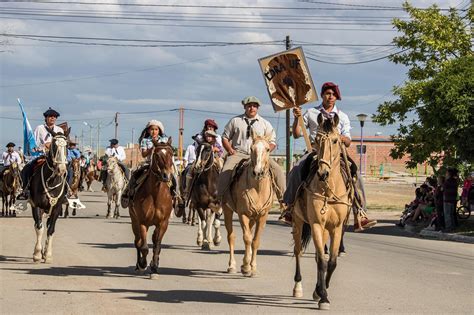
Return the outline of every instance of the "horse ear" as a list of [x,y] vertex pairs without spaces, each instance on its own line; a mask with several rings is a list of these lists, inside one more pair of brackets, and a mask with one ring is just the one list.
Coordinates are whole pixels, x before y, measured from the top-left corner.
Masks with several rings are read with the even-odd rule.
[[170,146],[172,142],[172,137],[169,137],[168,140],[168,142],[167,142]]
[[317,116],[317,121],[318,125],[322,125],[323,121],[324,123],[324,118],[322,113],[319,113],[318,118]]
[[266,131],[264,136],[265,140],[268,140],[266,141],[270,142],[272,138],[272,133],[267,130]]
[[338,126],[340,120],[338,115],[336,113],[333,118],[333,126],[336,127]]

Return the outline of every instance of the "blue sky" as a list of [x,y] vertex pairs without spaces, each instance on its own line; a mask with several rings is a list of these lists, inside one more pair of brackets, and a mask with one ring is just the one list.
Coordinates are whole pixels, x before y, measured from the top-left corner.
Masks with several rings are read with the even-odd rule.
[[[136,137],[148,120],[157,119],[164,123],[167,134],[173,136],[176,146],[179,124],[177,108],[185,107],[185,145],[192,141],[190,137],[201,129],[204,119],[213,118],[218,122],[220,132],[233,114],[242,112],[241,99],[253,94],[262,100],[261,115],[269,119],[277,131],[280,149],[284,151],[284,113],[273,113],[257,59],[284,50],[284,37],[289,34],[291,41],[336,45],[332,46],[302,46],[306,53],[320,60],[343,63],[357,62],[375,59],[395,51],[394,47],[362,46],[342,46],[338,44],[386,45],[397,35],[389,24],[391,16],[405,17],[404,12],[393,10],[367,11],[335,10],[351,7],[343,4],[400,7],[403,1],[325,1],[329,4],[301,2],[296,0],[267,1],[178,1],[179,7],[117,6],[0,2],[1,34],[140,39],[152,40],[241,42],[282,41],[277,45],[230,46],[218,47],[115,47],[38,41],[15,37],[0,36],[0,85],[1,125],[0,142],[3,146],[10,141],[20,144],[22,140],[22,121],[16,99],[21,98],[33,126],[41,123],[43,111],[50,106],[62,113],[59,121],[69,121],[74,135],[89,143],[89,127],[84,125],[83,120],[95,127],[100,123],[100,145],[105,147],[114,134],[113,117],[119,111],[119,141],[124,144],[132,141],[132,128]],[[333,81],[340,85],[342,100],[337,105],[351,118],[354,136],[361,134],[356,115],[360,113],[374,114],[379,103],[392,98],[391,89],[405,80],[407,69],[383,59],[378,61],[359,64],[331,64],[307,60],[315,84],[318,90],[324,81]],[[415,6],[426,7],[435,3],[444,9],[450,6],[464,8],[470,1],[455,0],[451,1],[411,1]],[[369,121],[364,130],[364,135],[373,135],[378,132],[385,136],[392,134],[397,128],[379,126]],[[161,4],[172,3],[161,1],[109,1],[110,3]],[[122,19],[104,19],[107,14],[128,18]],[[100,16],[102,19],[78,17],[86,14]],[[97,131],[94,127],[92,144],[96,147]],[[170,20],[156,21],[156,17],[173,16]],[[294,146],[297,151],[303,147],[303,142],[297,141]],[[132,17],[154,17],[150,20],[136,19]],[[265,23],[284,18],[282,23]],[[159,113],[125,113],[163,111]],[[204,111],[216,111],[220,114],[211,114]],[[272,9],[268,7],[283,7],[288,9]],[[197,4],[205,7],[188,6]],[[226,22],[216,22],[220,18]],[[29,12],[36,15],[24,15]]]

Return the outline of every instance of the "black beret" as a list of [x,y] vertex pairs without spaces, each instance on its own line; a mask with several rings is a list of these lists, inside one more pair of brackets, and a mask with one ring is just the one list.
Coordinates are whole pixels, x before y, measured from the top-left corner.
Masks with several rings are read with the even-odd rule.
[[49,106],[48,110],[46,110],[43,114],[45,118],[51,116],[59,117],[60,115],[59,113],[50,107]]
[[6,146],[7,148],[10,147],[15,147],[16,146],[13,142],[9,142]]
[[119,143],[120,142],[116,139],[111,139],[109,140],[111,144],[111,145],[115,145]]

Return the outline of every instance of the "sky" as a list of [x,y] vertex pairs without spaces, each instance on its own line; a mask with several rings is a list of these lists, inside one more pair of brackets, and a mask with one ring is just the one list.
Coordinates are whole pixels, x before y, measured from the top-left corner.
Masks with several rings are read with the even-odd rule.
[[[405,81],[407,68],[392,63],[384,57],[399,50],[389,44],[397,33],[390,23],[393,17],[405,18],[406,14],[399,10],[403,2],[394,0],[370,1],[366,0],[316,1],[281,0],[239,1],[101,1],[112,5],[97,5],[98,1],[65,1],[59,3],[16,1],[0,1],[0,146],[12,141],[18,145],[22,144],[22,119],[16,99],[20,98],[33,128],[43,121],[42,113],[50,106],[61,113],[58,122],[67,121],[72,128],[72,135],[89,146],[92,131],[92,145],[105,147],[114,135],[114,115],[118,112],[118,138],[121,144],[135,142],[148,120],[157,119],[163,122],[166,134],[173,137],[173,144],[178,144],[179,114],[177,108],[184,108],[184,145],[190,144],[192,135],[200,131],[206,118],[215,119],[219,125],[219,133],[234,115],[243,113],[242,99],[253,94],[263,102],[259,113],[271,122],[277,132],[278,152],[285,150],[284,112],[274,113],[257,59],[285,50],[285,36],[290,36],[292,47],[303,47],[314,83],[318,92],[323,82],[332,81],[339,85],[343,97],[336,105],[349,116],[352,126],[351,134],[358,138],[361,130],[356,115],[362,113],[372,116],[381,102],[394,99],[391,89]],[[409,3],[422,8],[435,4],[442,8],[454,7],[462,9],[469,5],[470,0],[446,0],[440,1],[418,0]],[[379,126],[369,119],[364,126],[364,134],[388,136],[396,132],[396,126]],[[302,151],[304,143],[299,139],[293,143],[294,152]],[[316,102],[303,107],[317,106]]]

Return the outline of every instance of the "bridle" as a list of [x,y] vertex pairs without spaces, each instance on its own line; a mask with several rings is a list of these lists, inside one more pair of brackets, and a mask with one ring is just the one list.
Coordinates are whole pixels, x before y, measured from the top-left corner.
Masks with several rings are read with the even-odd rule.
[[[268,157],[263,167],[264,168],[264,172],[260,174],[256,175],[255,174],[255,179],[260,180],[261,180],[270,175],[270,165]],[[256,142],[260,141],[264,141],[268,146],[268,142],[266,139],[262,138],[258,138],[253,141],[252,149],[254,146],[255,148]],[[252,157],[251,158],[250,160],[252,169],[255,169],[256,163]],[[253,149],[250,150],[253,152]]]
[[201,169],[194,167],[194,171],[197,173],[202,173],[207,171],[211,169],[214,165],[214,154],[212,151],[212,145],[207,143],[201,143],[199,147],[198,160],[199,160],[201,156],[203,151],[203,147],[207,148],[211,151],[209,155],[206,160],[201,160],[201,166],[203,163],[204,165],[205,166]]
[[[159,181],[166,182],[170,182],[172,178],[168,178],[168,176],[166,176],[165,172],[160,166],[159,160],[157,158],[159,155],[158,151],[164,150],[168,152],[165,153],[171,153],[172,157],[173,153],[171,145],[167,144],[157,143],[159,144],[155,144],[153,150],[152,155],[150,161],[150,168],[149,166],[150,171]],[[154,165],[156,165],[157,171],[154,170]]]

